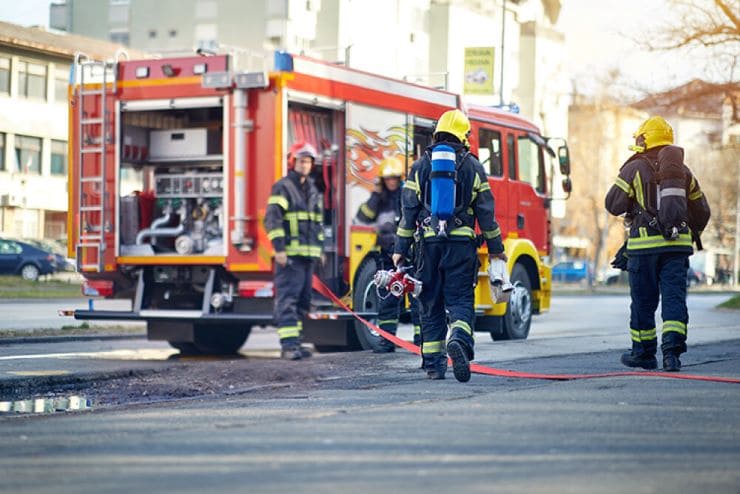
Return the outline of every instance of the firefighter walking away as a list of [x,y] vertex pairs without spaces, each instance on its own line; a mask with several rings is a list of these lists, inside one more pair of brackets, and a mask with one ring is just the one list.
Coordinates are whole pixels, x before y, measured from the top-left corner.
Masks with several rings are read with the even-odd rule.
[[662,117],[655,116],[646,120],[633,135],[636,144],[629,148],[635,152],[621,168],[614,184],[608,192],[605,201],[606,209],[613,215],[625,215],[625,222],[630,226],[625,250],[618,255],[617,264],[621,262],[628,272],[631,298],[630,329],[632,349],[621,356],[621,361],[625,366],[656,369],[657,336],[655,314],[660,300],[662,305],[661,347],[664,371],[673,372],[681,369],[680,355],[685,352],[689,317],[686,303],[688,259],[693,252],[692,239],[701,249],[700,236],[710,217],[710,208],[697,180],[683,161],[683,149],[673,145],[673,129]]
[[451,110],[441,115],[434,132],[433,143],[413,166],[402,192],[402,217],[398,228],[393,260],[397,266],[406,255],[416,235],[418,252],[416,264],[416,275],[423,287],[419,296],[422,318],[422,353],[423,365],[429,379],[444,379],[447,368],[447,354],[452,361],[454,377],[461,382],[470,380],[470,362],[474,357],[474,293],[479,267],[477,252],[478,244],[474,228],[477,219],[487,245],[490,258],[506,259],[500,231],[494,216],[494,200],[484,169],[476,157],[470,153],[467,139],[470,129],[469,119],[460,110]]
[[291,146],[288,159],[289,170],[287,175],[274,184],[269,198],[264,221],[265,228],[275,250],[274,277],[275,297],[274,318],[280,340],[282,359],[297,360],[311,356],[311,351],[301,346],[302,320],[310,310],[314,264],[321,258],[323,241],[322,210],[322,198],[309,175],[317,157],[317,152],[310,143],[298,142]]

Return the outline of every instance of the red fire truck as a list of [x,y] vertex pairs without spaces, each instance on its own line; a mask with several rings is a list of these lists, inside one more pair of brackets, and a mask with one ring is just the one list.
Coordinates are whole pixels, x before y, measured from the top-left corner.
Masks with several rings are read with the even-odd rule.
[[[488,107],[464,106],[459,95],[278,51],[273,72],[237,71],[229,55],[96,62],[81,54],[75,59],[70,94],[69,246],[85,279],[82,292],[87,296],[131,299],[131,311],[79,310],[73,314],[79,320],[146,320],[149,339],[165,340],[186,353],[233,353],[243,345],[253,326],[272,324],[272,248],[262,224],[271,185],[286,173],[286,151],[297,139],[309,141],[321,152],[313,176],[324,197],[326,263],[318,270],[321,280],[357,312],[372,320],[378,301],[372,279],[376,269],[375,228],[353,224],[353,217],[374,186],[380,160],[398,154],[409,166],[430,142],[436,118],[448,109],[462,108],[472,121],[471,147],[488,171],[515,289],[509,304],[492,304],[485,277],[486,253],[481,249],[481,282],[476,292],[477,330],[490,332],[494,339],[524,339],[528,334],[532,316],[550,308],[550,270],[542,260],[549,254],[550,159],[558,159],[563,175],[569,174],[568,150],[563,140],[555,152],[534,124],[517,115]],[[304,328],[304,338],[321,351],[369,349],[377,345],[380,337],[318,295],[316,310]]]

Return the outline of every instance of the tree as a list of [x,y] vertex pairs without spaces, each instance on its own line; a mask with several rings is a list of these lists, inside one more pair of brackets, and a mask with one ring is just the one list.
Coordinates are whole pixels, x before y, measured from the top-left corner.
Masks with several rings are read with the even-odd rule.
[[733,122],[740,121],[740,99],[737,94],[740,87],[740,0],[667,0],[666,15],[663,20],[657,22],[655,28],[642,35],[639,44],[652,51],[680,51],[690,49],[698,49],[706,53],[704,72],[712,82],[701,87],[701,93],[686,93],[670,103],[677,104],[690,99],[714,94],[729,99],[731,103]]

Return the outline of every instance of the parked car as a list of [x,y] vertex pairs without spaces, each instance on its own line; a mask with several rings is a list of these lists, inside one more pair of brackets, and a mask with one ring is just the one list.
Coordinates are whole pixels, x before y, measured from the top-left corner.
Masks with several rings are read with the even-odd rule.
[[52,274],[56,269],[56,259],[53,253],[41,249],[37,247],[21,241],[6,239],[0,239],[0,274],[6,274],[19,275],[24,279],[32,281],[36,281],[40,275]]
[[74,272],[76,269],[75,259],[67,258],[65,249],[56,241],[44,239],[22,239],[21,241],[32,245],[38,248],[54,254],[56,261],[56,271],[69,271]]
[[570,261],[563,261],[554,265],[552,269],[552,280],[556,282],[579,282],[588,280],[590,271],[588,261],[582,260],[572,260]]

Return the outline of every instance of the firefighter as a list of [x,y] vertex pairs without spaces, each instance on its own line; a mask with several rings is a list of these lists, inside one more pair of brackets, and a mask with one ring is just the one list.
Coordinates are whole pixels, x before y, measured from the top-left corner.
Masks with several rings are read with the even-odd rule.
[[[444,379],[447,368],[447,354],[451,358],[455,377],[460,383],[470,380],[469,362],[474,358],[474,290],[478,273],[477,241],[474,228],[477,220],[487,244],[490,258],[506,259],[500,231],[494,216],[494,201],[485,171],[476,157],[469,152],[467,137],[470,130],[469,120],[460,110],[451,110],[441,115],[433,135],[433,143],[414,164],[402,192],[402,216],[397,232],[397,238],[392,261],[397,265],[401,263],[416,235],[418,252],[416,277],[424,284],[419,299],[421,307],[423,365],[429,379]],[[439,236],[432,224],[433,212],[430,208],[434,191],[430,184],[433,179],[431,162],[433,149],[442,143],[454,149],[456,206],[454,217],[449,220],[445,236]],[[446,343],[448,317],[451,331]]]
[[265,214],[264,225],[275,252],[274,282],[275,292],[274,318],[281,344],[281,357],[290,360],[297,360],[311,356],[311,352],[301,345],[302,320],[310,309],[314,263],[321,258],[323,241],[322,210],[322,198],[309,175],[317,157],[317,152],[311,144],[301,141],[292,145],[288,157],[289,173],[273,185]]
[[[657,369],[657,339],[655,314],[658,304],[662,298],[662,320],[661,348],[663,359],[663,370],[672,372],[679,371],[681,366],[680,355],[686,351],[687,324],[689,317],[686,303],[688,258],[692,253],[692,232],[696,239],[708,222],[710,211],[707,201],[691,171],[681,163],[685,178],[685,187],[674,187],[656,194],[656,183],[660,181],[658,170],[658,157],[660,150],[673,143],[673,129],[663,118],[656,116],[644,121],[633,135],[636,144],[629,149],[636,151],[621,168],[615,183],[608,192],[605,201],[606,209],[613,215],[624,215],[630,227],[626,248],[626,267],[628,272],[631,298],[630,329],[632,348],[620,357],[624,366]],[[657,194],[663,198],[664,207],[676,198],[683,199],[688,213],[683,222],[683,227],[672,236],[666,235],[656,216]]]
[[[378,167],[378,184],[368,200],[360,206],[355,219],[357,223],[372,224],[376,226],[378,234],[377,243],[380,248],[379,269],[389,270],[394,266],[391,257],[395,241],[395,233],[401,214],[401,183],[405,166],[399,157],[393,156],[381,161]],[[384,330],[392,334],[396,334],[402,300],[389,294],[386,298],[379,300],[378,325]],[[414,330],[413,340],[415,345],[419,346],[421,336],[420,332],[421,328],[417,304],[415,297],[410,297],[409,302]],[[381,353],[394,352],[395,346],[390,342],[383,339],[374,352]]]

